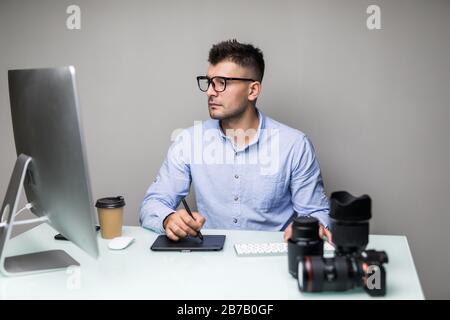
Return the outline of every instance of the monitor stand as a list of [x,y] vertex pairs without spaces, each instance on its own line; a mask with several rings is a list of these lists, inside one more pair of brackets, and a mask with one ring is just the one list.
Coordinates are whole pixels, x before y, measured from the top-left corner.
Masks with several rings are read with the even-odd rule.
[[17,213],[17,208],[23,188],[24,179],[32,158],[21,153],[16,161],[8,187],[4,201],[1,208],[0,215],[1,221],[5,221],[0,224],[0,272],[7,276],[13,276],[61,270],[65,270],[72,265],[78,266],[81,265],[63,250],[53,250],[38,252],[6,257],[6,249],[12,233],[13,226],[41,222],[47,222],[48,218],[45,216],[34,219],[15,221],[15,217]]

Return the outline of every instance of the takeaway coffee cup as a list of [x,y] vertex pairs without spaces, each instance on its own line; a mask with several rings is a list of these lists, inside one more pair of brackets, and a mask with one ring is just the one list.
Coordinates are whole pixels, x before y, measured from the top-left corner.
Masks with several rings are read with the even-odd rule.
[[110,239],[121,236],[122,234],[123,216],[123,212],[125,204],[124,198],[121,195],[116,197],[109,197],[98,199],[95,205],[97,209],[99,219],[101,234],[102,238],[106,239]]

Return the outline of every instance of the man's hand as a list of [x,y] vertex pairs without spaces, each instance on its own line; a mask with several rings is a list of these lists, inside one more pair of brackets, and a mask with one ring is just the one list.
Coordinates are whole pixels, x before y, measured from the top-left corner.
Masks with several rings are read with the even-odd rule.
[[330,230],[326,228],[321,224],[320,225],[319,231],[319,235],[322,239],[325,236],[327,238],[327,242],[331,244],[332,244],[332,234]]
[[[322,239],[324,235],[325,236],[330,244],[332,244],[332,235],[330,231],[321,224],[320,225],[319,231],[319,235]],[[284,241],[287,242],[287,240],[291,238],[292,234],[292,223],[285,229],[284,236]]]
[[202,227],[205,222],[205,218],[197,212],[192,212],[194,220],[185,209],[178,209],[177,211],[167,216],[163,223],[166,234],[169,239],[176,241],[187,236],[187,235],[196,236],[198,232]]

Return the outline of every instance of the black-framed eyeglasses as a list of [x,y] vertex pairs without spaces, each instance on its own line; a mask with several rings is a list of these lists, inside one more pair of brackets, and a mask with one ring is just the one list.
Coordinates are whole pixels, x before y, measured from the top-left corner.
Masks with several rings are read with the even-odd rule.
[[254,82],[258,80],[256,80],[248,78],[243,78],[227,77],[217,76],[210,78],[206,76],[197,76],[197,80],[198,86],[201,91],[206,92],[208,89],[210,84],[212,83],[213,89],[217,92],[222,92],[226,89],[227,83],[227,81],[239,80],[240,81],[247,81]]

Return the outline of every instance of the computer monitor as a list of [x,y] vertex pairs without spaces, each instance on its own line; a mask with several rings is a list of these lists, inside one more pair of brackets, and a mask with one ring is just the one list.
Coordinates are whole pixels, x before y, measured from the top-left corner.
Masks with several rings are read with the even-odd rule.
[[[13,70],[8,72],[11,111],[15,144],[18,157],[0,213],[3,222],[0,229],[0,271],[7,275],[15,275],[62,269],[72,265],[80,265],[64,251],[56,250],[33,253],[12,257],[5,257],[5,250],[14,225],[41,221],[45,221],[64,236],[93,257],[98,257],[98,246],[95,225],[95,213],[90,186],[82,128],[80,124],[80,112],[75,79],[75,67],[70,66],[56,68]],[[23,221],[16,221],[17,208],[22,187],[31,206],[31,212],[39,218]]]

